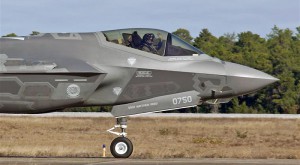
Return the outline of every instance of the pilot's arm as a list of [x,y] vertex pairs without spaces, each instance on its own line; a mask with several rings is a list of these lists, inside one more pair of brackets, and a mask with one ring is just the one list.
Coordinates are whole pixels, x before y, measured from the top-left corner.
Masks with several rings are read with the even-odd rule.
[[161,34],[159,33],[157,33],[158,38],[155,38],[154,44],[153,44],[156,48],[156,50],[159,50],[162,46],[162,42],[163,38]]
[[148,47],[144,45],[145,46],[142,46],[141,50],[148,52],[152,53],[151,52],[150,48],[148,48]]

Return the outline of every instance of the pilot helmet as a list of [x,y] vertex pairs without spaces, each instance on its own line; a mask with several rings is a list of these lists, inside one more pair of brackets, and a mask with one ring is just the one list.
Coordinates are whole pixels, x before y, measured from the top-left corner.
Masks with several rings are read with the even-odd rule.
[[153,44],[153,43],[155,36],[153,33],[146,33],[143,37],[143,41],[148,44]]

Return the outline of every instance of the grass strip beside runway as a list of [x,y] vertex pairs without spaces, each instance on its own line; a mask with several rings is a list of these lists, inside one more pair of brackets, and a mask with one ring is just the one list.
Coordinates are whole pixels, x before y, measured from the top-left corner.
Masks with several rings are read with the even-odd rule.
[[[175,118],[136,117],[128,119],[128,138],[134,143],[134,151],[131,158],[228,158],[236,158],[263,159],[267,158],[288,159],[300,159],[300,119],[240,119],[220,118],[216,119],[202,118]],[[101,117],[95,118],[72,118],[60,117],[52,118],[30,117],[11,117],[5,116],[0,118],[0,156],[22,156],[45,157],[100,157],[102,154],[102,144],[106,144],[107,148],[107,156],[111,156],[109,150],[109,146],[111,142],[116,136],[110,134],[105,131],[116,123],[114,119]]]

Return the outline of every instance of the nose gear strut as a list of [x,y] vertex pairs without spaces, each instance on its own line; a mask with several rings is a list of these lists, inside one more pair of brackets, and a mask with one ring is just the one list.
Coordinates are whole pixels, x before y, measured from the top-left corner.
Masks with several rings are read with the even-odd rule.
[[[127,124],[127,118],[123,117],[121,118],[117,118],[117,124],[113,127],[112,128],[107,130],[108,132],[117,135],[118,137],[113,140],[110,146],[110,150],[112,155],[116,158],[127,158],[132,154],[133,150],[133,145],[131,141],[127,138],[126,139],[127,133],[126,134]],[[121,132],[112,131],[117,128],[121,128]]]

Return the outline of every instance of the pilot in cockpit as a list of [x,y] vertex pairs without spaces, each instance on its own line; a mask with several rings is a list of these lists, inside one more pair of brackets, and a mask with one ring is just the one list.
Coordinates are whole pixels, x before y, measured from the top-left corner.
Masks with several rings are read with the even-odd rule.
[[155,35],[152,33],[146,33],[143,37],[142,43],[141,46],[141,50],[148,52],[154,53],[155,54],[159,54],[158,51],[162,46],[162,42],[160,38],[161,38],[160,35],[158,40],[155,40]]

